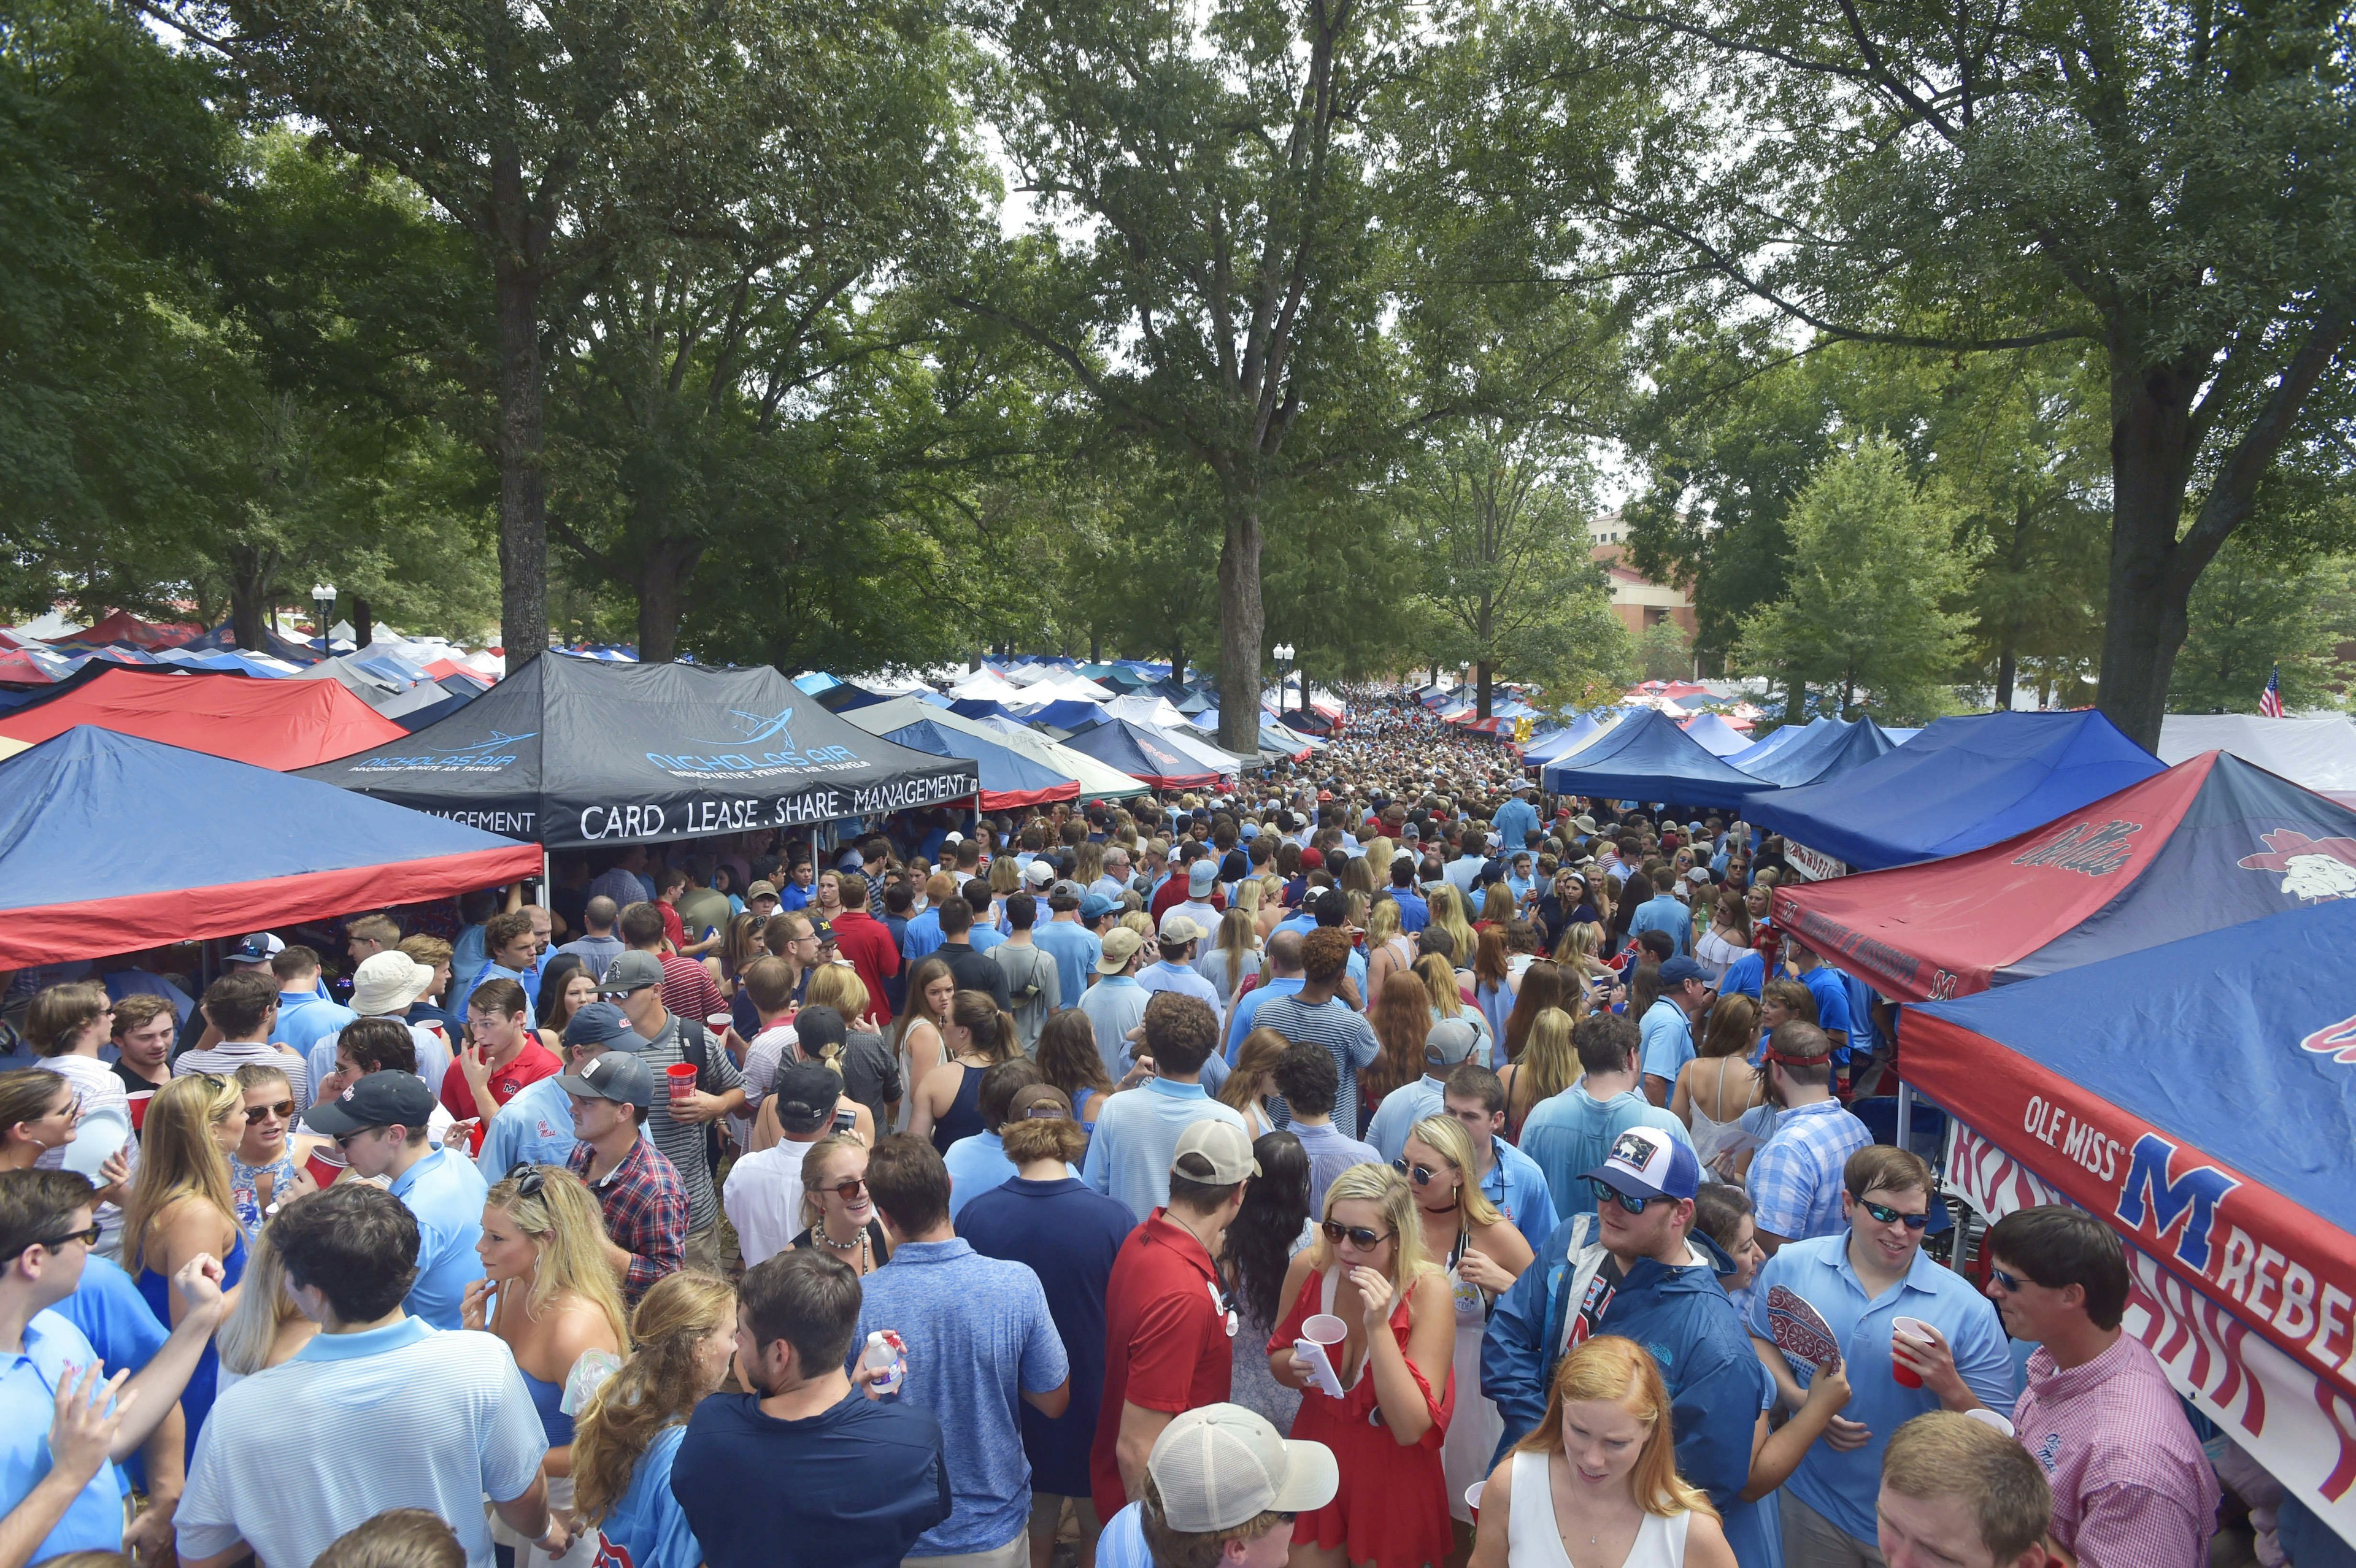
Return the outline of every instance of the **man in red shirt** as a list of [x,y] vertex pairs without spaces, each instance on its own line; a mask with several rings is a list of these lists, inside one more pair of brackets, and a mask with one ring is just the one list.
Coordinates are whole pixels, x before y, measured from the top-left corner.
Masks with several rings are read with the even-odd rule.
[[1220,1282],[1214,1258],[1241,1206],[1248,1180],[1259,1173],[1248,1135],[1233,1123],[1206,1120],[1187,1126],[1178,1139],[1171,1168],[1170,1202],[1132,1231],[1117,1257],[1106,1289],[1107,1353],[1103,1403],[1090,1454],[1090,1487],[1098,1519],[1108,1520],[1137,1497],[1155,1441],[1176,1415],[1228,1398],[1237,1316]]
[[[456,1121],[488,1117],[525,1086],[562,1072],[562,1063],[541,1043],[530,1024],[521,987],[511,979],[493,978],[477,987],[467,1002],[470,1042],[458,1045],[440,1084],[440,1101]],[[472,1141],[478,1150],[479,1135]]]
[[900,954],[888,928],[868,912],[869,885],[864,876],[846,871],[838,878],[842,911],[831,918],[831,929],[840,955],[851,960],[867,991],[872,1015],[879,1025],[890,1023],[893,1015],[884,981],[900,972]]

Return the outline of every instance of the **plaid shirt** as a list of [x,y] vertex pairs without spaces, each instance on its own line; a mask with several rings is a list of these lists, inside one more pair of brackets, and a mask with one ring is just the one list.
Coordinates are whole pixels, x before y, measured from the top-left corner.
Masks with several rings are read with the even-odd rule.
[[584,1142],[568,1156],[567,1168],[591,1185],[600,1203],[608,1237],[631,1256],[624,1285],[625,1299],[633,1306],[656,1281],[682,1268],[685,1240],[690,1226],[687,1192],[672,1163],[657,1149],[642,1129],[630,1151],[605,1179],[593,1179],[588,1171],[594,1149]]
[[1841,1211],[1844,1168],[1849,1157],[1874,1141],[1865,1124],[1835,1100],[1810,1103],[1781,1113],[1775,1130],[1752,1160],[1746,1180],[1756,1209],[1757,1228],[1790,1242],[1836,1233],[1846,1227]]

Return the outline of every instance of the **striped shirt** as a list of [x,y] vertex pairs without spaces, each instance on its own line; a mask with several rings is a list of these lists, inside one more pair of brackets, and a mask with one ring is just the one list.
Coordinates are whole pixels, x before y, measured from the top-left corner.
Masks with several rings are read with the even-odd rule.
[[206,1073],[228,1078],[245,1065],[264,1065],[285,1073],[296,1104],[306,1106],[311,1104],[309,1069],[305,1058],[288,1048],[264,1041],[223,1042],[209,1050],[186,1051],[170,1063],[173,1077]]
[[1252,1023],[1255,1028],[1273,1028],[1291,1045],[1312,1041],[1326,1048],[1335,1061],[1339,1081],[1332,1123],[1348,1136],[1359,1129],[1358,1075],[1378,1058],[1381,1043],[1368,1021],[1335,997],[1312,1007],[1295,994],[1272,998],[1260,1007]]
[[[701,1232],[715,1222],[720,1213],[708,1153],[708,1136],[705,1125],[671,1118],[666,1077],[668,1066],[687,1061],[681,1040],[682,1019],[674,1012],[655,1041],[639,1054],[654,1078],[654,1101],[643,1130],[675,1168],[688,1197],[690,1232]],[[744,1076],[734,1061],[706,1029],[702,1066],[695,1084],[701,1093],[717,1095],[744,1085]]]
[[1865,1124],[1835,1100],[1808,1103],[1782,1112],[1773,1133],[1754,1157],[1746,1180],[1756,1208],[1756,1228],[1788,1241],[1830,1235],[1847,1229],[1841,1209],[1844,1168],[1848,1157],[1874,1141]]
[[[176,1523],[181,1549],[192,1557],[219,1555],[241,1540],[266,1568],[299,1568],[313,1562],[343,1532],[390,1509],[421,1507],[451,1524],[473,1568],[492,1568],[493,1547],[482,1499],[514,1500],[531,1488],[548,1447],[541,1421],[507,1344],[487,1332],[439,1330],[406,1316],[389,1326],[359,1333],[316,1336],[287,1362],[244,1378],[221,1392],[199,1436]],[[262,1431],[303,1435],[301,1462],[290,1462],[284,1445],[252,1440]]]
[[2053,1538],[2080,1561],[2102,1568],[2115,1563],[2147,1568],[2203,1568],[2220,1496],[2217,1482],[2173,1388],[2149,1349],[2131,1334],[2122,1333],[2111,1347],[2083,1365],[2062,1371],[2042,1347],[2029,1357],[2025,1389],[2012,1414],[2019,1439],[2043,1467],[2053,1491]]

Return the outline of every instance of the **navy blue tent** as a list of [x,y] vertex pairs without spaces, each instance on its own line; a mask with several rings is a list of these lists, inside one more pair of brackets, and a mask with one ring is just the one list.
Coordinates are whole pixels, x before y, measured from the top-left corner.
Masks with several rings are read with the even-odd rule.
[[969,759],[978,764],[980,784],[980,805],[986,812],[1078,799],[1080,784],[1008,747],[968,731],[950,732],[927,719],[888,732],[883,738],[894,743],[940,757]]
[[2006,712],[1937,720],[1912,741],[1835,779],[1759,795],[1745,810],[1750,822],[1856,868],[1872,869],[1962,853],[2021,833],[2163,771],[2163,765],[2096,711],[2058,713]]
[[1035,726],[1043,725],[1067,731],[1078,731],[1100,723],[1106,717],[1104,706],[1083,699],[1062,699],[1016,711],[1012,714],[1026,723]]
[[1001,716],[1012,716],[1013,710],[994,699],[975,698],[953,699],[949,704],[949,710],[961,717],[976,720],[980,720]]
[[1197,759],[1179,752],[1153,731],[1123,719],[1109,719],[1075,732],[1062,743],[1159,789],[1205,787],[1215,783],[1219,775]]
[[0,763],[0,966],[30,965],[266,929],[284,923],[441,897],[541,874],[540,848],[299,776],[88,725],[78,725]]
[[1895,745],[1873,721],[1862,719],[1853,721],[1824,720],[1800,732],[1796,741],[1750,764],[1731,757],[1727,760],[1780,787],[1791,787],[1826,781],[1895,749]]
[[1661,711],[1648,709],[1631,713],[1608,733],[1542,770],[1541,782],[1547,793],[1648,802],[1739,806],[1754,793],[1772,787],[1715,756]]
[[1819,718],[1802,724],[1783,724],[1744,751],[1732,753],[1725,760],[1747,772],[1754,771],[1761,763],[1799,741],[1802,737],[1820,731],[1840,721],[1824,718]]

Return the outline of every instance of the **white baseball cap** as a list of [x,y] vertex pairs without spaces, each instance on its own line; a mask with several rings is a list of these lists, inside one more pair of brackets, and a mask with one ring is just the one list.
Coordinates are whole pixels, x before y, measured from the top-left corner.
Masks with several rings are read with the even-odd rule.
[[1324,1507],[1338,1493],[1338,1466],[1333,1452],[1321,1443],[1283,1439],[1264,1417],[1234,1403],[1215,1403],[1183,1413],[1166,1426],[1151,1448],[1147,1467],[1162,1502],[1163,1519],[1173,1530],[1190,1534],[1235,1529],[1267,1512],[1302,1513]]

